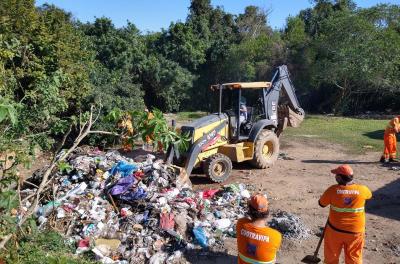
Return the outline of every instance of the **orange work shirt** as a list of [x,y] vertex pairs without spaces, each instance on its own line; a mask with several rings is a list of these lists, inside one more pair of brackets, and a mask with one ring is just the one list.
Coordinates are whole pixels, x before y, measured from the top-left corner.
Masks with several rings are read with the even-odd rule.
[[400,131],[400,119],[397,117],[396,117],[389,121],[389,122],[385,130],[385,133],[397,133],[396,130],[399,131]]
[[276,255],[281,243],[282,237],[280,233],[276,230],[268,227],[257,227],[251,224],[251,220],[247,218],[243,218],[238,220],[236,229],[237,231],[237,240],[239,257],[238,258],[238,264],[254,263],[265,264],[275,263]]
[[365,185],[352,184],[350,185],[334,185],[330,187],[324,192],[319,201],[319,204],[324,207],[330,204],[329,222],[332,226],[340,230],[355,233],[365,232],[365,201],[372,197],[371,191]]

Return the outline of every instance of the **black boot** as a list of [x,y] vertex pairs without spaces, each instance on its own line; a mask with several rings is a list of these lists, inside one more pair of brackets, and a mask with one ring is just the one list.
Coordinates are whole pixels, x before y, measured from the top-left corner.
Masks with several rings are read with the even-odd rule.
[[386,161],[384,157],[382,156],[380,159],[381,164],[382,163],[386,163],[384,162]]
[[398,161],[393,158],[389,158],[389,162],[396,162]]

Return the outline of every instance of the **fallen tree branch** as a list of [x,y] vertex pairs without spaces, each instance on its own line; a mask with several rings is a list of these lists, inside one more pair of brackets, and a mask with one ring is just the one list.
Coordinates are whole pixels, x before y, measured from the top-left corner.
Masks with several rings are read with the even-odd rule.
[[12,235],[13,234],[9,234],[5,236],[4,236],[1,241],[0,244],[0,250],[4,249],[5,246],[10,239],[11,239]]
[[105,131],[101,131],[97,130],[98,131],[89,131],[89,134],[103,134],[108,135],[121,136],[120,134],[112,132]]
[[91,129],[93,124],[93,116],[94,106],[91,106],[89,115],[89,119],[82,124],[80,124],[80,130],[78,136],[74,141],[73,145],[65,152],[58,159],[56,155],[52,162],[45,172],[36,192],[34,196],[34,200],[31,205],[27,211],[21,219],[18,224],[20,226],[34,213],[36,209],[39,204],[40,198],[41,193],[45,190],[47,183],[48,185],[49,178],[53,171],[57,166],[59,162],[64,161],[78,146],[85,137],[90,133],[91,133]]
[[38,186],[37,185],[30,182],[26,180],[22,182],[25,183],[34,187],[38,189]]
[[338,83],[334,82],[334,85],[338,87],[338,88],[342,90],[346,90],[346,88],[342,86],[341,87]]
[[64,135],[62,140],[58,146],[55,152],[54,151],[55,155],[52,162],[56,159],[58,153],[60,152],[72,130],[72,123],[71,123],[67,131]]

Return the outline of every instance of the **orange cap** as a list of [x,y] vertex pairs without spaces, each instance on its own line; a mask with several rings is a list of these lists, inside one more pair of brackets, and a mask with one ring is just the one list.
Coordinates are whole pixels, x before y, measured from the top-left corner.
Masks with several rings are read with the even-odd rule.
[[251,197],[249,201],[249,204],[251,207],[259,212],[267,212],[268,210],[268,206],[269,204],[267,199],[264,195],[258,194],[256,194]]
[[339,175],[337,174],[348,176],[352,176],[353,174],[353,170],[349,165],[345,164],[346,165],[342,165],[330,171],[334,174]]

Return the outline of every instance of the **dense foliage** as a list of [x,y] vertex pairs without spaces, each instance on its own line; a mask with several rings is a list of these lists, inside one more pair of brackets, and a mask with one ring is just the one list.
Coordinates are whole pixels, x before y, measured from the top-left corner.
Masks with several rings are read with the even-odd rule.
[[54,6],[35,7],[33,1],[5,0],[0,3],[0,89],[2,101],[11,104],[21,113],[20,127],[38,133],[46,131],[55,123],[81,111],[92,102],[101,102],[106,113],[116,107],[126,110],[131,109],[156,108],[166,111],[199,110],[211,110],[209,85],[217,82],[236,81],[269,80],[274,67],[283,63],[288,64],[305,109],[318,112],[354,113],[361,110],[383,110],[387,108],[398,109],[396,97],[399,89],[400,41],[400,7],[396,5],[379,5],[366,9],[359,8],[350,0],[314,0],[311,7],[300,12],[297,16],[288,18],[285,28],[280,31],[274,30],[267,24],[268,12],[254,6],[248,6],[241,15],[233,15],[225,12],[222,7],[212,7],[209,0],[192,0],[186,21],[173,23],[161,32],[143,34],[130,22],[125,28],[116,28],[108,18],[98,18],[92,23],[83,24],[73,20],[70,14]]

